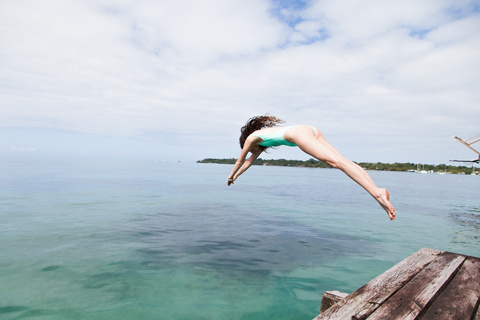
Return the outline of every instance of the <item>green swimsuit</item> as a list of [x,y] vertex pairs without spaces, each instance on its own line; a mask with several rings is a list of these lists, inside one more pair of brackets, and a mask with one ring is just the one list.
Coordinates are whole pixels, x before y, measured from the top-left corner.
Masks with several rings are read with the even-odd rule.
[[[263,140],[259,145],[266,147],[271,147],[283,145],[290,146],[297,146],[296,144],[285,140],[284,135],[287,130],[296,126],[287,126],[289,127],[285,127],[282,129],[277,131],[270,134],[259,135],[259,134],[253,135],[260,138]],[[316,131],[314,127],[310,126],[314,132],[316,137]]]

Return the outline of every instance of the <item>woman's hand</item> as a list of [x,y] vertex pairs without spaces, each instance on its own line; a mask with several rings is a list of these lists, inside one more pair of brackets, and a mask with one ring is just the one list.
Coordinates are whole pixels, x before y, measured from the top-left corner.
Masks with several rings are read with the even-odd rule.
[[227,181],[227,186],[231,186],[229,185],[234,184],[234,179],[230,178],[228,178]]

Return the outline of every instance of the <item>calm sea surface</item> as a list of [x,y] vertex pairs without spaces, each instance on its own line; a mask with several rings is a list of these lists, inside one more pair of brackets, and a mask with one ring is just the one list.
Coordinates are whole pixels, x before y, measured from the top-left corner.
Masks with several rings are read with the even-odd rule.
[[376,172],[369,172],[377,184],[388,188],[397,213],[397,220],[392,222],[378,204],[361,188],[338,170],[254,166],[231,187],[226,187],[226,179],[232,167],[228,165],[148,162],[9,159],[0,159],[0,319],[311,319],[318,314],[322,293],[328,290],[352,292],[420,248],[427,247],[471,255],[480,256],[480,176]]

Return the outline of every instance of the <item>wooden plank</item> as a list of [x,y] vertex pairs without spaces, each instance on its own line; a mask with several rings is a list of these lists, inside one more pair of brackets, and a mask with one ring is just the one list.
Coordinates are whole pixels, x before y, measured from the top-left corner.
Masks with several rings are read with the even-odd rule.
[[320,313],[324,312],[335,304],[342,300],[348,296],[348,294],[343,292],[337,291],[326,291],[322,296],[321,306],[320,311]]
[[426,266],[443,252],[432,249],[424,248],[411,255],[365,285],[315,318],[315,320],[327,319],[332,320],[359,319],[364,319],[376,309],[389,297],[407,283]]
[[[478,303],[480,298],[480,258],[468,257],[455,277],[445,290],[439,296],[424,315],[422,320],[457,320],[472,319],[478,307]],[[480,316],[477,313],[477,318]]]
[[391,297],[369,316],[367,320],[383,320],[392,319],[413,320],[417,318],[439,294],[450,282],[456,274],[458,270],[467,257],[453,253],[445,252],[440,255],[420,272],[409,282]]

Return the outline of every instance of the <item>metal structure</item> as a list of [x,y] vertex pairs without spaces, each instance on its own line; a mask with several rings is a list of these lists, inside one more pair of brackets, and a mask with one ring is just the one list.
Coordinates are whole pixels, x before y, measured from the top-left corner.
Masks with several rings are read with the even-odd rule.
[[450,160],[453,162],[461,162],[480,163],[480,152],[473,148],[472,145],[480,141],[480,135],[478,135],[476,136],[466,140],[462,140],[461,138],[455,136],[456,141],[457,140],[470,149],[475,152],[478,156],[478,158],[474,160]]

